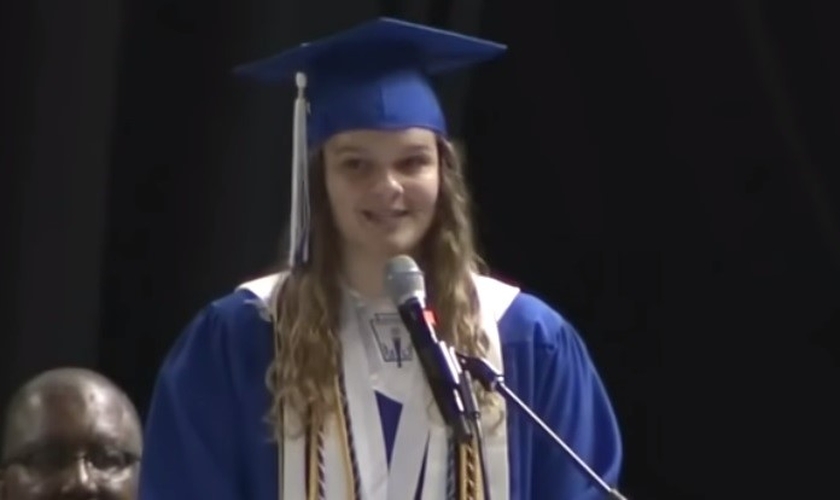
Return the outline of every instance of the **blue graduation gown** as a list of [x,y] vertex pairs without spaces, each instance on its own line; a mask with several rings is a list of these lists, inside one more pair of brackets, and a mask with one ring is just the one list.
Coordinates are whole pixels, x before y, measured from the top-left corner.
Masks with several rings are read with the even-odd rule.
[[[241,289],[208,305],[194,318],[174,344],[159,371],[145,427],[144,448],[140,478],[140,500],[274,500],[278,499],[277,449],[265,420],[271,399],[264,378],[273,354],[272,330],[255,304],[259,299],[248,290]],[[622,461],[622,446],[618,426],[608,396],[584,345],[574,328],[549,306],[535,296],[520,291],[498,324],[507,385],[560,435],[608,484],[617,485]],[[594,500],[606,497],[574,466],[571,460],[509,403],[507,413],[511,500]],[[397,423],[383,416],[383,427]],[[384,429],[386,436],[394,432]]]

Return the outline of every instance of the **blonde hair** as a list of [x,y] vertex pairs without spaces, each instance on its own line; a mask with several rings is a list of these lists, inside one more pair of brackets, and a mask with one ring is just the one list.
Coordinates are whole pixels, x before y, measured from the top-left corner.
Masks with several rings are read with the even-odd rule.
[[[318,429],[337,407],[334,384],[341,368],[341,346],[338,338],[341,306],[341,291],[338,279],[338,262],[332,249],[338,248],[338,231],[332,218],[325,185],[323,155],[315,154],[310,165],[312,232],[309,262],[305,268],[293,270],[276,293],[273,306],[275,355],[266,375],[266,382],[272,395],[272,404],[267,418],[274,429],[275,438],[302,432],[304,428],[284,429],[282,412],[292,411],[299,422]],[[421,244],[418,260],[425,271],[429,301],[436,314],[439,336],[460,351],[471,355],[484,356],[489,348],[489,339],[481,327],[478,299],[471,273],[485,273],[486,267],[476,250],[471,219],[471,202],[464,176],[464,162],[451,142],[438,138],[441,182],[435,217]],[[477,397],[483,407],[494,405],[494,398],[479,389]]]

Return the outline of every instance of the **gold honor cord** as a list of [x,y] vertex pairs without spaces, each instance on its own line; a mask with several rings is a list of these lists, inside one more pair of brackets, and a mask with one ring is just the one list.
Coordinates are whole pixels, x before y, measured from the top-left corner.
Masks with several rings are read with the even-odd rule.
[[[338,377],[336,377],[333,386],[339,404],[337,406],[338,427],[342,445],[343,464],[348,500],[358,500],[355,485],[357,484],[355,467],[353,465],[349,431],[349,423],[345,413],[344,394]],[[326,469],[321,465],[323,450],[323,439],[324,431],[323,426],[319,432],[310,431],[308,435],[309,445],[307,446],[308,458],[307,500],[326,500],[324,490]]]
[[475,438],[468,444],[461,444],[458,448],[457,464],[458,482],[458,500],[483,500],[484,494],[482,485],[481,470],[477,443]]
[[306,448],[308,452],[307,483],[307,500],[321,500],[322,492],[319,483],[321,482],[322,470],[319,466],[319,453],[320,449],[319,442],[319,433],[315,431],[313,426],[309,426],[310,428],[307,437],[307,444]]

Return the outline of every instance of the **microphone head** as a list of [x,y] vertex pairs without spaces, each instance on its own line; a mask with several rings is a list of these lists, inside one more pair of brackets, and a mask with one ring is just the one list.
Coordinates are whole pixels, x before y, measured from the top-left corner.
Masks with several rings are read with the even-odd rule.
[[386,266],[385,281],[385,287],[389,295],[393,301],[398,306],[410,298],[418,298],[425,307],[425,286],[424,275],[415,261],[410,257],[406,255],[400,255],[389,260]]

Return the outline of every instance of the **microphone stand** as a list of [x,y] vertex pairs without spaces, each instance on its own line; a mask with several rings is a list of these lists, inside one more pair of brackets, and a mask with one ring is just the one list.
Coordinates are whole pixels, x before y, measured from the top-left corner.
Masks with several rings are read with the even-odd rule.
[[466,372],[473,375],[487,390],[498,392],[511,401],[535,424],[540,428],[571,458],[578,468],[601,488],[612,500],[629,500],[616,489],[611,487],[577,455],[574,451],[511,390],[505,385],[503,374],[495,369],[490,363],[485,360],[456,353],[458,360]]
[[[472,377],[468,369],[460,372],[459,386],[468,420],[473,428],[478,449],[482,482],[482,500],[491,500],[491,492],[489,486],[489,481],[487,467],[488,462],[487,458],[483,432],[481,425],[481,416],[475,393],[472,387]],[[452,349],[453,356],[458,356]]]

